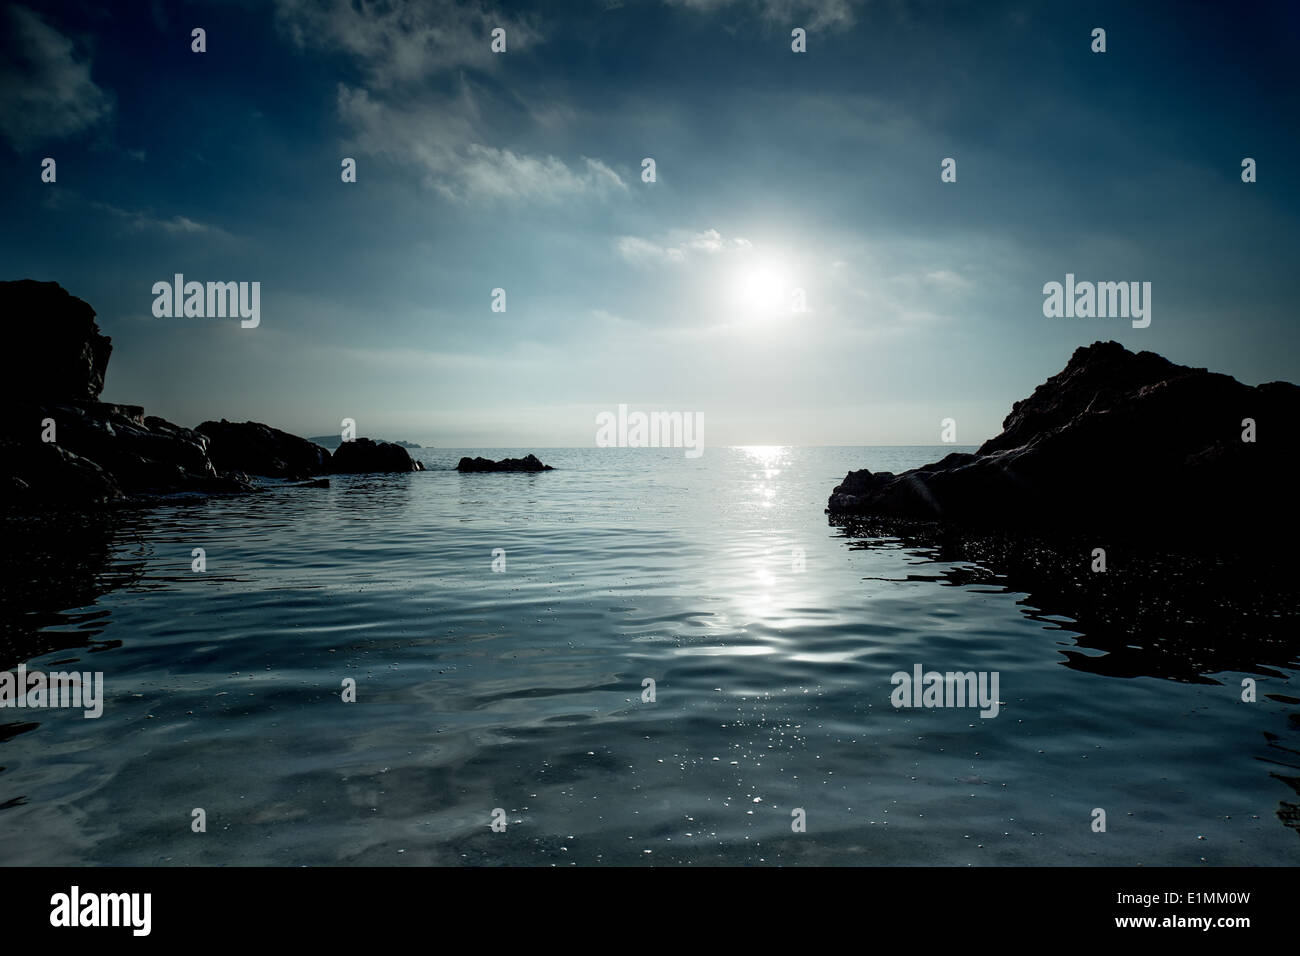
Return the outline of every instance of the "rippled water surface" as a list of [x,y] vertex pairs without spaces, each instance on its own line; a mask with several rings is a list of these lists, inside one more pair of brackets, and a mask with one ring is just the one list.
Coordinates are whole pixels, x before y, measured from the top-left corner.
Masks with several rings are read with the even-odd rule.
[[[69,524],[13,537],[0,668],[102,670],[107,700],[100,720],[67,711],[0,710],[0,862],[7,864],[1186,864],[1300,863],[1300,743],[1294,645],[1265,633],[1228,661],[1223,640],[1092,627],[1011,580],[899,537],[868,537],[827,524],[825,498],[850,468],[902,470],[952,451],[947,448],[709,448],[700,460],[659,449],[542,450],[553,473],[461,475],[451,470],[462,450],[420,450],[427,473],[333,477],[331,489],[292,489],[123,514],[103,533]],[[1001,711],[991,720],[970,709],[895,710],[890,675],[918,664],[928,669],[999,672]],[[1258,680],[1258,702],[1241,702],[1242,678]],[[194,807],[207,811],[207,833],[190,832]],[[356,679],[357,703],[340,701],[343,679]],[[194,547],[206,549],[207,572],[190,570]],[[1092,832],[1093,808],[1107,811],[1107,832]],[[1294,631],[1294,606],[1268,611]],[[791,832],[793,809],[806,811],[806,833]],[[506,811],[506,832],[490,830],[493,808]],[[643,679],[655,680],[656,701],[642,701]],[[494,458],[532,450],[475,449]],[[505,571],[492,571],[496,548],[504,549]]]

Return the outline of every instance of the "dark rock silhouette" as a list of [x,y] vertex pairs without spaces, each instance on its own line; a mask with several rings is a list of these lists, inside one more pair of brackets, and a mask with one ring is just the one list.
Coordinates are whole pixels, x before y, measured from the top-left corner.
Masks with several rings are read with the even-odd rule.
[[330,470],[334,473],[404,472],[425,470],[423,464],[413,459],[405,448],[389,442],[376,442],[368,438],[358,438],[340,444],[330,460]]
[[29,400],[36,396],[48,402],[96,402],[101,392],[112,347],[110,338],[101,334],[94,320],[96,312],[86,302],[71,295],[57,283],[23,280],[0,282],[0,313],[5,319],[6,347],[0,354],[0,393],[6,401]]
[[[244,472],[255,464],[275,475],[302,476],[323,470],[310,464],[320,460],[301,440],[253,422],[216,429],[221,450],[215,463],[208,435],[144,413],[143,407],[98,402],[111,350],[111,340],[99,332],[93,308],[52,282],[20,281],[0,282],[0,316],[7,317],[11,338],[0,360],[0,389],[10,404],[0,420],[0,492],[6,505],[74,508],[164,495],[241,493],[256,489]],[[235,438],[243,428],[247,447],[240,448]]]
[[[17,406],[15,416],[0,427],[0,477],[7,491],[19,500],[69,504],[100,503],[131,497],[192,492],[209,494],[245,491],[252,488],[245,475],[218,472],[208,457],[206,436],[153,416],[145,416],[139,407],[93,402],[76,403],[25,403]],[[54,441],[42,441],[47,422],[52,422]]]
[[239,471],[254,475],[299,479],[330,472],[331,455],[328,450],[305,439],[257,422],[234,423],[223,419],[219,421],[205,421],[195,429],[208,438],[208,453],[217,471]]
[[530,472],[553,470],[552,466],[545,465],[532,453],[521,459],[511,458],[494,461],[481,457],[461,457],[456,470],[463,472],[493,472],[497,471]]
[[9,327],[14,337],[4,355],[3,387],[11,402],[10,413],[0,418],[0,485],[10,502],[79,506],[144,496],[190,492],[206,494],[244,491],[252,488],[244,475],[218,472],[209,458],[206,436],[145,413],[141,407],[98,402],[111,349],[110,340],[99,332],[92,307],[55,284],[23,280],[0,283],[0,314],[11,317]]
[[[313,436],[306,440],[331,451],[337,449],[343,442],[340,434],[336,433],[331,435]],[[402,440],[398,440],[389,443],[409,449],[422,449],[422,445]],[[374,441],[385,441],[379,438]]]
[[[1078,348],[1065,368],[1011,408],[1002,432],[973,454],[958,453],[901,474],[851,471],[830,496],[827,511],[832,515],[863,515],[1004,526],[1199,527],[1205,535],[1259,531],[1282,524],[1297,525],[1297,498],[1280,481],[1290,470],[1290,426],[1300,412],[1300,387],[1279,381],[1251,388],[1224,374],[1181,366],[1151,352],[1132,353],[1114,341]],[[1244,419],[1254,420],[1256,441],[1243,441]]]

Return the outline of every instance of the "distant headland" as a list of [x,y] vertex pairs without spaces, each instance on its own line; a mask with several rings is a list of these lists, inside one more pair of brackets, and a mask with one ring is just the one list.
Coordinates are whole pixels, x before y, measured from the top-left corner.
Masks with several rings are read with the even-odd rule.
[[[338,448],[343,442],[342,436],[338,434],[313,436],[306,439],[306,440],[332,451]],[[424,447],[418,444],[401,440],[385,442],[407,449],[420,449]]]

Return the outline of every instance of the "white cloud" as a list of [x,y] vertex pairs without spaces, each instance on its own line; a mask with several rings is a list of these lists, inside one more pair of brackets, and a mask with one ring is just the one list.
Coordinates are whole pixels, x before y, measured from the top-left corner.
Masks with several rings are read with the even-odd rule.
[[77,59],[72,41],[48,25],[35,13],[25,7],[13,6],[6,12],[9,23],[8,40],[0,50],[0,132],[18,149],[75,134],[106,120],[113,111],[113,98],[91,80],[91,62]]
[[702,233],[698,234],[687,241],[687,245],[690,249],[713,254],[721,251],[723,247],[722,238],[716,230],[710,229]]
[[635,265],[648,266],[685,262],[685,256],[683,250],[662,246],[644,239],[632,236],[624,236],[617,240],[616,247],[620,255],[627,261]]
[[438,73],[463,67],[487,68],[501,57],[490,50],[491,30],[498,27],[505,29],[508,53],[542,41],[541,32],[529,22],[506,17],[475,0],[416,0],[400,3],[356,3],[351,0],[275,0],[278,21],[297,45],[341,52],[355,59],[364,69],[369,87],[380,90],[417,82]]
[[[584,168],[575,171],[554,156],[541,157],[518,155],[510,151],[471,143],[463,151],[464,159],[454,172],[465,194],[494,198],[515,198],[544,197],[554,199],[567,195],[600,191],[610,188],[626,190],[627,186],[615,172],[599,161],[583,157]],[[449,185],[444,181],[437,187],[451,198],[459,198],[454,185]]]
[[[469,80],[462,71],[456,94],[439,93],[429,78],[446,78],[457,71],[494,69],[503,59],[489,49],[492,29],[505,28],[508,54],[543,40],[540,30],[528,21],[502,16],[476,0],[430,0],[401,4],[356,4],[347,0],[276,0],[278,21],[299,46],[343,53],[357,63],[364,81],[361,85],[340,83],[337,101],[338,115],[352,133],[346,149],[417,168],[425,186],[454,201],[495,200],[557,200],[586,195],[600,197],[629,188],[617,172],[601,160],[584,157],[568,161],[552,155],[532,155],[490,142]],[[563,119],[559,111],[548,118]]]
[[422,171],[425,185],[454,201],[481,199],[559,199],[581,195],[603,195],[615,190],[627,191],[627,183],[601,160],[582,157],[576,168],[553,156],[527,155],[477,142],[473,120],[478,111],[466,86],[457,98],[431,103],[393,105],[363,90],[339,86],[338,114],[354,130],[349,148],[397,162],[414,165]]
[[127,210],[100,202],[92,202],[92,206],[123,220],[129,230],[135,232],[155,230],[178,236],[189,235],[206,235],[223,238],[232,238],[231,235],[218,227],[200,223],[180,215],[165,219],[157,218],[144,212]]
[[696,233],[676,231],[658,242],[634,236],[623,236],[617,240],[615,246],[619,254],[631,264],[643,267],[685,263],[689,255],[698,254],[713,256],[728,250],[749,249],[752,244],[746,239],[737,237],[727,241],[715,228]]

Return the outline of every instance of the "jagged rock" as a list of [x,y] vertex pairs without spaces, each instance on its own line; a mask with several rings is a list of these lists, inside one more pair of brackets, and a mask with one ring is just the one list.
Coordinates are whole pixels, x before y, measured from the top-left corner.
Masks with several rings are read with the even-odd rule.
[[[1150,352],[1132,353],[1114,341],[1078,348],[1065,368],[1012,407],[1001,434],[987,441],[975,454],[956,454],[901,474],[851,471],[830,496],[827,511],[833,515],[863,515],[982,524],[1035,526],[1186,527],[1195,522],[1207,535],[1262,529],[1272,522],[1296,525],[1300,514],[1294,494],[1281,483],[1290,472],[1289,429],[1300,410],[1300,387],[1279,381],[1251,388],[1224,374],[1180,366]],[[1256,421],[1256,442],[1243,441],[1243,419]]]
[[6,415],[0,417],[0,478],[8,503],[79,506],[147,496],[192,492],[206,494],[245,491],[253,488],[243,476],[219,474],[209,458],[206,436],[155,417],[145,417],[142,407],[98,402],[112,345],[98,332],[92,308],[55,284],[26,280],[0,283],[0,316],[8,317],[12,338],[3,354],[0,385],[9,399]]
[[71,295],[57,283],[23,280],[0,282],[0,320],[6,332],[5,348],[0,351],[0,393],[6,401],[95,402],[102,391],[107,364],[112,350],[111,340],[100,332],[94,320],[95,312],[86,302]]
[[[344,444],[335,456],[312,442],[257,422],[207,421],[193,431],[144,413],[142,407],[98,402],[112,344],[99,332],[90,306],[55,284],[25,280],[0,283],[0,317],[6,318],[11,338],[0,359],[0,386],[9,402],[0,419],[0,486],[7,502],[74,506],[185,493],[209,494],[255,490],[247,474],[298,480],[329,472],[423,471],[423,466],[400,445],[361,439]],[[328,480],[322,479],[299,486],[329,487]]]
[[0,472],[5,480],[6,502],[69,502],[91,504],[102,504],[122,500],[125,496],[115,479],[99,465],[54,443],[32,442],[20,443],[7,438],[0,440]]
[[240,471],[255,475],[300,479],[329,472],[331,456],[328,450],[310,441],[258,422],[234,423],[223,419],[219,421],[205,421],[195,430],[208,438],[208,455],[217,471]]
[[[28,437],[19,440],[11,429],[0,441],[0,470],[10,490],[9,502],[75,506],[110,502],[128,498],[191,492],[206,494],[230,493],[252,490],[252,485],[238,475],[217,475],[199,446],[187,440],[144,429],[130,430],[115,427],[111,437],[100,430],[114,427],[111,423],[96,422],[83,429],[71,427],[76,420],[70,417],[57,442],[48,443]],[[39,429],[38,421],[65,413],[71,406],[50,406],[21,417],[34,435]]]
[[[192,492],[207,494],[247,491],[253,488],[244,476],[218,473],[209,460],[204,436],[156,417],[132,414],[132,407],[88,402],[16,406],[15,414],[0,427],[0,475],[20,483],[12,486],[12,496],[19,501],[73,505],[103,503],[125,498]],[[55,441],[42,441],[45,421],[53,421]]]
[[330,467],[331,473],[407,472],[424,470],[423,464],[413,459],[405,448],[389,442],[376,442],[368,438],[358,438],[341,444],[332,456]]
[[481,457],[461,457],[456,470],[463,472],[489,472],[498,471],[531,472],[553,470],[552,466],[545,465],[532,453],[521,459],[511,458],[494,461]]

